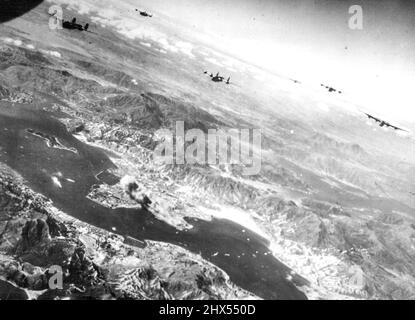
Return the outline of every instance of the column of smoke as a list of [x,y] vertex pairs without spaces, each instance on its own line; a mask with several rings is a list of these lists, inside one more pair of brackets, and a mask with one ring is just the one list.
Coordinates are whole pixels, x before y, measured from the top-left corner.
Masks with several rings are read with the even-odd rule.
[[152,202],[144,192],[143,188],[139,186],[139,185],[134,177],[126,175],[120,180],[120,184],[124,191],[129,195],[132,200],[134,200],[142,206],[144,207],[148,207]]

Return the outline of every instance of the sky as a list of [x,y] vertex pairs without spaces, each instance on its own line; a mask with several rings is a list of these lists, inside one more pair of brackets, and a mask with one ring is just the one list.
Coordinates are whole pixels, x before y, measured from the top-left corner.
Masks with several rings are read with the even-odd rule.
[[[100,21],[112,26],[131,38],[149,39],[158,42],[167,51],[184,53],[191,57],[194,43],[180,42],[180,36],[193,39],[275,74],[298,80],[304,84],[319,87],[322,82],[344,92],[343,96],[362,109],[389,120],[408,121],[415,123],[415,1],[411,0],[173,0],[47,0],[51,2],[78,4],[82,2],[84,7],[94,5],[105,19]],[[349,8],[353,5],[360,5],[363,10],[363,30],[353,30],[349,28]],[[133,8],[150,11],[155,16],[144,24]]]
[[[177,0],[173,1],[159,0],[125,0],[139,8],[155,10],[192,29],[207,41],[221,50],[278,74],[299,79],[301,81],[318,84],[323,83],[333,86],[348,93],[369,109],[398,118],[415,120],[415,91],[413,87],[415,80],[415,1],[377,0],[350,1],[346,0]],[[363,30],[350,30],[348,22],[351,16],[348,9],[353,5],[361,5],[363,12]]]

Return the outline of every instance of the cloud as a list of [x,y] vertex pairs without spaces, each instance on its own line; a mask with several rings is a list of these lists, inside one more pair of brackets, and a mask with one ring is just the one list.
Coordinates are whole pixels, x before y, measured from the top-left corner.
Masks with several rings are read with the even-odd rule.
[[145,40],[140,43],[149,47],[152,45],[148,41],[154,42],[158,46],[166,51],[174,53],[181,53],[186,55],[191,58],[195,57],[193,53],[194,46],[191,43],[180,40],[176,40],[168,36],[164,33],[150,26],[137,26],[135,22],[127,21],[123,21],[116,24],[112,23],[117,30],[119,32],[125,36],[130,39],[134,39]]
[[210,57],[211,58],[205,58],[205,62],[206,61],[210,63],[214,64],[218,66],[223,67],[224,65],[219,62],[219,61],[214,58]]
[[179,50],[180,51],[185,54],[193,58],[194,56],[192,50],[193,52],[193,46],[191,43],[182,41],[179,41],[175,43],[175,45]]
[[163,49],[157,49],[155,50],[161,53],[166,54],[167,54],[167,51]]
[[18,39],[14,39],[7,37],[6,38],[2,38],[2,41],[8,44],[15,45],[15,46],[19,46],[19,47],[23,45],[23,42],[22,41]]
[[[83,0],[78,1],[75,3],[69,0],[47,0],[59,5],[67,5],[70,10],[76,11],[82,14],[95,14],[90,18],[93,23],[99,24],[102,28],[108,26],[113,28],[122,35],[130,39],[143,40],[145,46],[150,47],[152,42],[165,51],[175,53],[181,53],[191,58],[194,58],[193,50],[194,46],[190,43],[177,38],[176,36],[170,36],[160,30],[160,28],[150,24],[143,25],[141,20],[137,20],[136,16],[127,14],[129,7],[125,7],[125,4],[117,4],[119,7],[110,2],[104,0],[98,1],[91,0],[87,2]],[[132,6],[130,12],[134,12]]]
[[204,60],[210,63],[214,64],[218,66],[223,67],[230,71],[235,72],[244,72],[248,71],[249,66],[245,63],[239,60],[223,54],[212,49],[204,48],[200,50],[199,49],[199,53],[204,56]]
[[141,45],[148,47],[152,47],[151,43],[145,42],[140,42]]
[[176,53],[179,51],[174,45],[170,44],[170,42],[165,38],[159,38],[161,39],[153,40],[154,41],[158,42],[159,45],[166,50],[169,51]]
[[40,50],[41,53],[42,51],[42,53],[53,57],[60,58],[62,57],[60,53],[56,51],[50,50]]
[[[24,44],[22,40],[18,39],[14,39],[7,37],[3,38],[0,38],[0,40],[1,40],[5,43],[19,47],[23,47],[24,45],[27,49],[34,50],[35,48],[36,47],[32,44]],[[57,58],[61,58],[61,54],[57,51],[40,49],[39,52],[40,52],[46,55],[52,56]]]

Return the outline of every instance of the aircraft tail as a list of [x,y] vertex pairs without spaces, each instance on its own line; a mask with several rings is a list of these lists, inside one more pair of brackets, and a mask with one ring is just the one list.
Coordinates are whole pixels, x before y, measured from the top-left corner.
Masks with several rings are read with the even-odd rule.
[[88,31],[87,30],[89,26],[89,25],[87,22],[84,27],[84,31]]

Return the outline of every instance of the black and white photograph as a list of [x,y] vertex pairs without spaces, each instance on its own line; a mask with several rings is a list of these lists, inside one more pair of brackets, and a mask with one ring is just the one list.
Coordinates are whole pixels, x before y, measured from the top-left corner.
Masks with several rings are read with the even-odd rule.
[[[399,0],[0,0],[0,300],[142,300],[162,300],[152,312],[160,316],[190,318],[198,314],[254,316],[263,300],[415,300],[415,1]],[[196,308],[184,300],[217,301]]]

